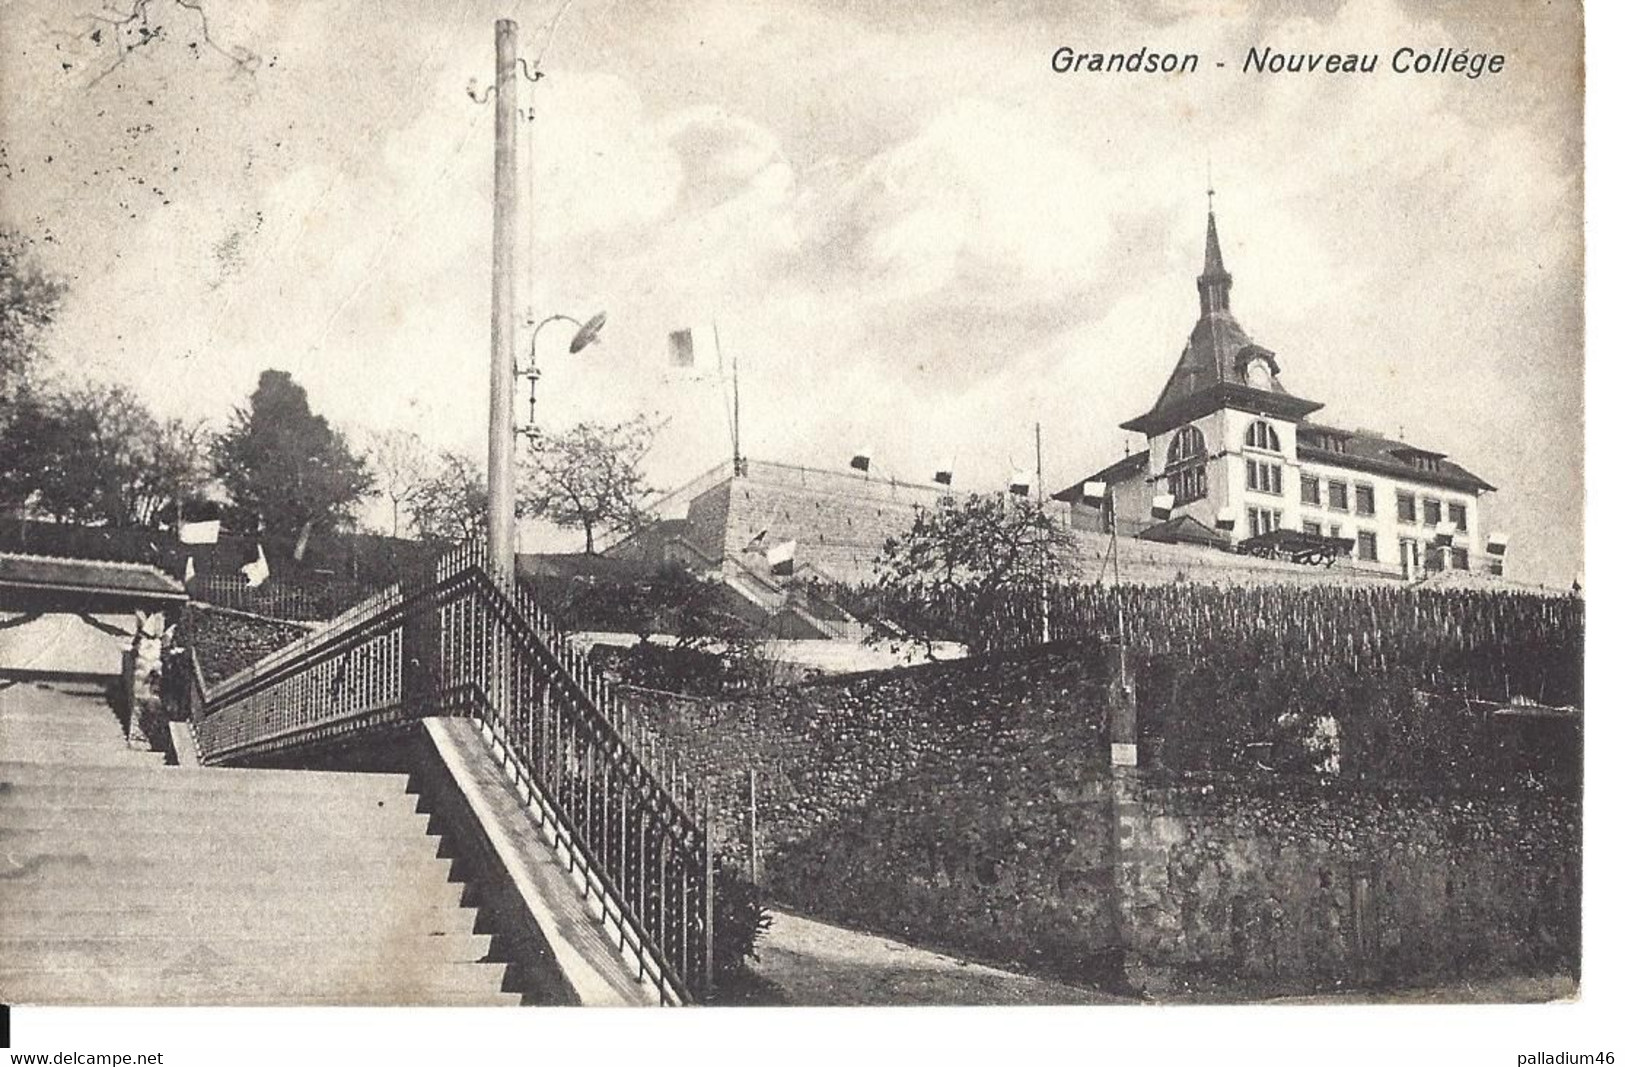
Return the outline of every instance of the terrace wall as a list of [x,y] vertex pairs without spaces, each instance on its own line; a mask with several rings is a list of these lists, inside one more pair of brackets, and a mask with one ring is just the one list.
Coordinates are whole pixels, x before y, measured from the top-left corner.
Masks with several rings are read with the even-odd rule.
[[[1283,773],[1221,774],[1109,767],[1106,726],[1115,705],[1104,679],[1109,658],[1097,647],[1071,645],[836,680],[753,698],[707,701],[641,693],[643,715],[688,764],[702,766],[717,795],[726,850],[744,859],[744,774],[757,768],[759,837],[765,887],[773,900],[817,916],[1064,978],[1169,996],[1228,999],[1353,986],[1418,984],[1472,977],[1578,970],[1579,808],[1572,782],[1558,774],[1455,783]],[[1563,724],[1563,745],[1579,739]]]

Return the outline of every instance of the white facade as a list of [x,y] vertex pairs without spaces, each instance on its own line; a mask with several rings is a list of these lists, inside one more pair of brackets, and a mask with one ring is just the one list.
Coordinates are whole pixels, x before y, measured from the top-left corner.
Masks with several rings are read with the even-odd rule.
[[[1058,495],[1073,504],[1075,525],[1109,522],[1083,491],[1091,480],[1110,482],[1118,531],[1164,539],[1233,546],[1280,529],[1333,537],[1347,544],[1350,558],[1341,565],[1407,577],[1425,569],[1501,572],[1501,557],[1487,552],[1488,532],[1480,498],[1494,487],[1438,453],[1365,431],[1346,431],[1308,419],[1322,405],[1290,393],[1281,381],[1281,361],[1249,337],[1230,309],[1231,276],[1224,266],[1215,220],[1210,210],[1203,270],[1197,281],[1201,313],[1169,381],[1149,411],[1121,426],[1146,435],[1147,453],[1127,457]],[[1154,505],[1172,498],[1171,514]],[[1313,541],[1291,550],[1315,549]]]
[[[1419,478],[1407,478],[1299,456],[1299,425],[1292,421],[1223,408],[1191,423],[1211,442],[1220,442],[1219,450],[1209,444],[1206,496],[1176,507],[1175,514],[1188,514],[1217,530],[1221,508],[1236,516],[1232,539],[1238,542],[1279,527],[1354,541],[1352,563],[1358,567],[1409,576],[1413,568],[1488,570],[1495,558],[1485,552],[1486,524],[1477,493]],[[1151,453],[1152,469],[1164,487],[1167,451],[1177,429],[1154,439]],[[1249,443],[1249,428],[1262,424],[1273,434],[1254,432]],[[1448,544],[1439,544],[1441,530],[1451,527]]]

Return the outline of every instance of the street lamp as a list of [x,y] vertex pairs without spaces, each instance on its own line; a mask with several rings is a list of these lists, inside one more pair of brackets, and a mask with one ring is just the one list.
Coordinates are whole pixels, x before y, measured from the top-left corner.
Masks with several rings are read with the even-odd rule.
[[596,342],[607,318],[605,312],[598,312],[584,322],[568,315],[560,314],[550,315],[537,323],[533,330],[529,350],[529,366],[522,370],[515,368],[515,376],[527,379],[529,383],[529,403],[527,424],[516,428],[517,434],[526,438],[533,448],[537,447],[541,434],[535,416],[537,396],[536,392],[541,373],[537,355],[537,340],[543,327],[552,322],[559,321],[568,322],[578,327],[568,346],[569,354],[577,354]]

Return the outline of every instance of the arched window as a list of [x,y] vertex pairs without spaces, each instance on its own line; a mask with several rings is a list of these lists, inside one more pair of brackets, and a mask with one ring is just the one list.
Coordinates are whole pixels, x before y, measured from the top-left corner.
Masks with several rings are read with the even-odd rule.
[[1206,459],[1205,439],[1200,430],[1194,426],[1188,425],[1180,428],[1174,435],[1169,447],[1167,458],[1167,466],[1171,468],[1191,460]]
[[1176,506],[1204,497],[1207,489],[1206,468],[1207,452],[1204,438],[1200,430],[1193,426],[1185,426],[1176,431],[1169,445],[1167,456],[1166,473],[1170,493],[1174,496]]
[[1279,437],[1276,430],[1267,421],[1259,420],[1250,424],[1246,432],[1245,442],[1247,446],[1280,453],[1281,449]]

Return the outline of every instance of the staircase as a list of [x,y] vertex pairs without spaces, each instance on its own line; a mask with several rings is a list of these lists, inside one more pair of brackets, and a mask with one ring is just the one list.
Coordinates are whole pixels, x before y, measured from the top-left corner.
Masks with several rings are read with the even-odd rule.
[[519,1003],[519,994],[501,992],[507,965],[486,961],[490,937],[474,933],[475,910],[461,905],[463,888],[451,876],[403,775],[165,767],[160,754],[129,750],[102,685],[88,682],[8,682],[0,678],[0,1003],[128,1005],[487,1005]]

